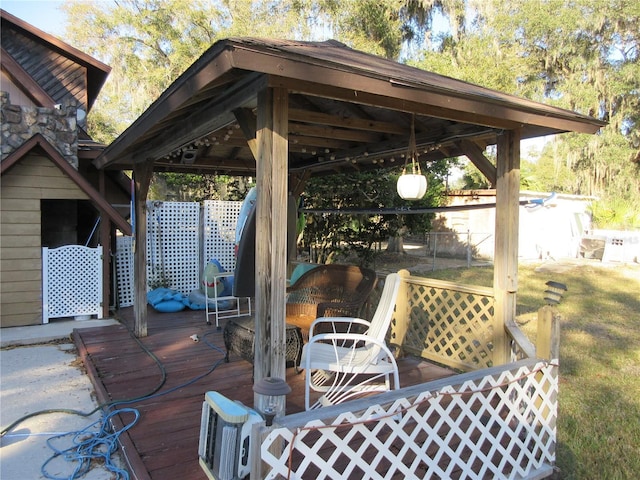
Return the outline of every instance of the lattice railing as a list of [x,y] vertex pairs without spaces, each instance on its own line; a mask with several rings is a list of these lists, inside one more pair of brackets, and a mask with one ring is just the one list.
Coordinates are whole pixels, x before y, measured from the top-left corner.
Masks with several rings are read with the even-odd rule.
[[548,363],[534,360],[525,360],[513,364],[485,369],[309,412],[286,416],[273,427],[262,427],[254,439],[258,441],[260,460],[253,463],[252,478],[272,479],[337,478],[380,479],[411,478],[527,479],[542,478],[551,474],[555,460],[558,374],[557,362]]
[[391,343],[402,346],[403,351],[458,369],[468,371],[492,366],[494,346],[494,303],[493,290],[489,288],[460,285],[455,283],[420,277],[404,276],[407,287],[407,303],[406,308],[400,305],[393,324],[390,339]]

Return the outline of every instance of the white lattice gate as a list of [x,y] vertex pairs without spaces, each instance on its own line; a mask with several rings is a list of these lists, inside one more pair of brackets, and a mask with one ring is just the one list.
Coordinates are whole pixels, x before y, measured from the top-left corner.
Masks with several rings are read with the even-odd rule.
[[53,249],[43,247],[42,251],[43,273],[43,323],[48,323],[50,318],[71,317],[94,315],[102,319],[103,274],[102,263],[102,247],[91,248],[78,245],[69,245]]

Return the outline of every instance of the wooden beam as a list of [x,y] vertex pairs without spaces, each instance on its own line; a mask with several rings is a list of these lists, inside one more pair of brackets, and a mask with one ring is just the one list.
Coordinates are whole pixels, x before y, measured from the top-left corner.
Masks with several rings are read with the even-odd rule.
[[101,169],[116,161],[120,162],[122,157],[126,155],[125,151],[130,144],[130,138],[142,138],[155,126],[182,105],[189,101],[199,91],[205,86],[220,78],[232,68],[228,52],[223,52],[217,58],[215,62],[211,62],[204,66],[183,82],[174,82],[128,129],[113,142],[109,146],[94,162],[96,168]]
[[155,159],[172,151],[202,136],[231,124],[236,120],[232,111],[254,101],[258,91],[264,88],[267,80],[261,74],[252,74],[234,84],[222,94],[202,105],[190,115],[174,123],[172,128],[166,130],[154,140],[147,143],[139,150],[131,152],[131,156]]
[[515,321],[516,307],[516,298],[518,283],[519,206],[520,172],[520,131],[507,131],[498,137],[497,150],[496,209],[495,234],[494,272],[493,282],[495,299],[494,312],[494,365],[500,365],[509,361],[509,348],[505,325]]
[[[417,86],[391,81],[387,78],[381,79],[367,78],[365,82],[360,75],[321,69],[313,74],[314,67],[304,70],[304,78],[281,77],[274,71],[270,78],[269,86],[287,88],[293,93],[308,94],[320,97],[407,112],[460,122],[507,130],[511,130],[528,124],[564,131],[574,131],[584,133],[595,133],[600,127],[591,123],[589,124],[572,112],[567,112],[566,117],[561,118],[555,110],[553,115],[543,112],[539,103],[527,108],[523,107],[515,108],[504,101],[490,102],[488,98],[479,98],[472,96],[456,96],[454,91],[439,90],[432,86],[429,92]],[[323,84],[316,83],[312,78],[322,78]],[[297,68],[296,72],[303,71]]]
[[289,185],[293,185],[293,187],[290,187],[290,194],[297,200],[302,194],[311,175],[311,171],[306,171],[299,174],[289,174]]
[[258,151],[256,135],[257,123],[256,118],[251,109],[245,108],[239,108],[233,110],[234,115],[245,137],[248,146],[255,160],[258,158]]
[[133,169],[135,192],[135,226],[134,249],[134,309],[135,313],[134,330],[134,334],[138,337],[147,337],[147,294],[146,259],[147,255],[146,242],[147,238],[146,221],[147,214],[146,209],[146,201],[150,183],[153,172],[153,161],[134,163]]
[[380,137],[374,132],[345,128],[340,128],[329,126],[289,122],[289,134],[298,135],[305,137],[310,137],[331,138],[337,140],[345,140],[351,142],[363,142],[372,143],[380,141]]
[[256,248],[255,347],[254,378],[256,382],[268,376],[286,379],[285,372],[286,341],[285,330],[286,262],[287,230],[283,226],[287,225],[287,177],[288,143],[288,92],[284,89],[266,89],[258,95],[257,137],[259,154],[257,163]]
[[484,154],[482,149],[474,142],[468,139],[464,139],[457,142],[458,146],[478,169],[489,181],[491,186],[490,188],[494,188],[496,183],[496,168]]
[[330,126],[348,129],[352,129],[380,133],[400,135],[407,135],[407,127],[392,123],[354,117],[347,118],[335,115],[292,108],[289,112],[289,121],[293,121]]

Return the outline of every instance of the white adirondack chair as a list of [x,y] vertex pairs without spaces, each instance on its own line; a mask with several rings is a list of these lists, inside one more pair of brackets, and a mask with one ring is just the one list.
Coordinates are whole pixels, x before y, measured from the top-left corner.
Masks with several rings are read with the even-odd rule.
[[[359,318],[339,317],[322,317],[315,320],[310,328],[309,341],[303,348],[301,365],[305,370],[305,406],[306,410],[339,403],[366,392],[385,391],[391,389],[391,376],[395,390],[399,388],[399,375],[394,356],[385,343],[385,337],[391,322],[401,281],[398,274],[394,273],[386,277],[384,288],[377,308],[371,322]],[[310,406],[310,391],[324,392],[317,402]]]

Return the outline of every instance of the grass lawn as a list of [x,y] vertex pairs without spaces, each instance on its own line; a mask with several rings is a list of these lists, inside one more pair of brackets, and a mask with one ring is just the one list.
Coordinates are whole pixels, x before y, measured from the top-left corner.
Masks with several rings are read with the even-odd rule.
[[[558,308],[561,315],[560,378],[557,462],[557,479],[591,479],[595,480],[624,479],[640,479],[640,266],[627,266],[605,267],[598,263],[574,264],[568,268],[552,264],[523,265],[519,266],[518,323],[531,340],[535,341],[538,308],[544,304],[543,295],[548,279],[563,283],[569,288]],[[472,268],[468,269],[453,269],[430,272],[429,277],[477,285],[492,286],[492,268]]]

